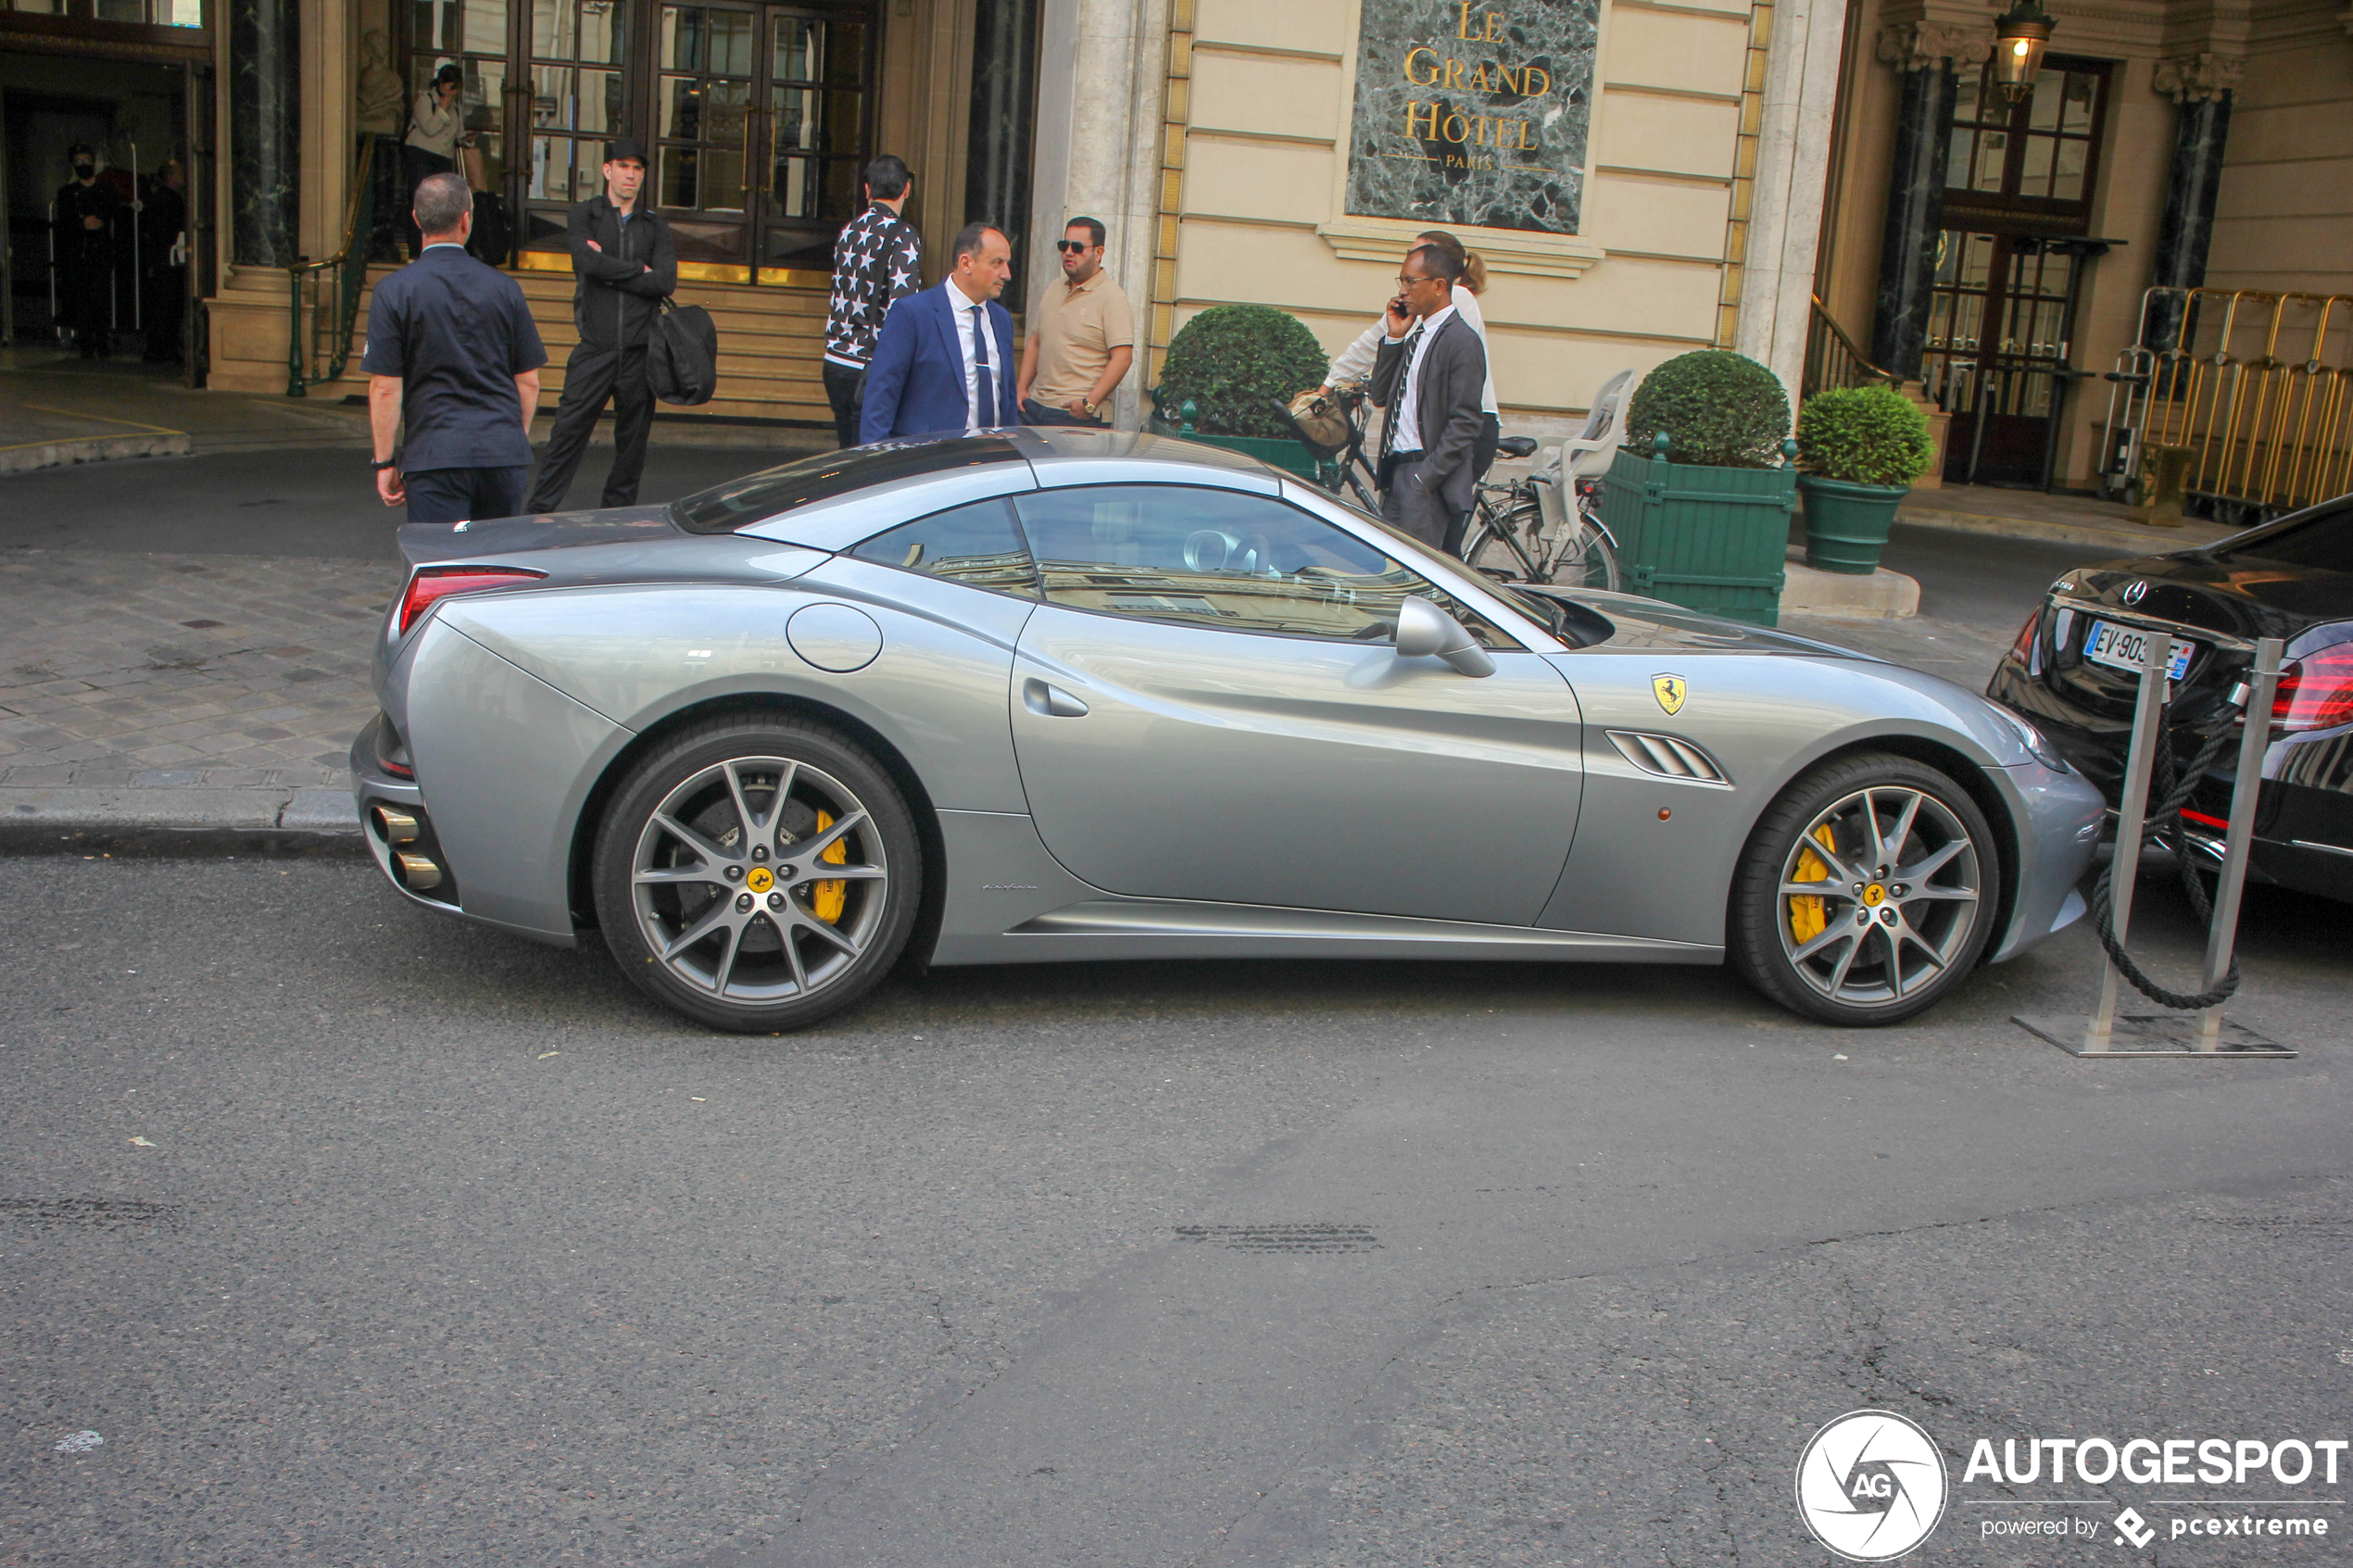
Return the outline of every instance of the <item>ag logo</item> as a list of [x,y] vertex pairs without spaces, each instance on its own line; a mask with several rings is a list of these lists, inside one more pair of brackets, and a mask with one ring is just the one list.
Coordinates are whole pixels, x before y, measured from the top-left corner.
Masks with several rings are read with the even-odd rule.
[[1662,709],[1670,716],[1677,714],[1683,705],[1687,692],[1687,684],[1681,677],[1668,673],[1655,674],[1652,681],[1655,696]]
[[1796,1474],[1796,1500],[1801,1516],[1817,1539],[1839,1557],[1854,1562],[1879,1562],[1901,1557],[1924,1541],[1939,1523],[1948,1502],[1948,1480],[1943,1455],[1923,1429],[1903,1416],[1878,1410],[1861,1410],[1839,1417],[1823,1426],[1805,1448]]

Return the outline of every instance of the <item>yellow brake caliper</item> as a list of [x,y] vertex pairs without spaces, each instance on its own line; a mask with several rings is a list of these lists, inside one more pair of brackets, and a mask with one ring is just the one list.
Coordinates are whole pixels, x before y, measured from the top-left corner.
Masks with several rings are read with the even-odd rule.
[[[821,880],[811,888],[813,911],[818,918],[829,923],[837,923],[845,907],[847,884],[846,880]],[[827,863],[839,865],[847,862],[847,834],[821,853],[819,859]],[[836,820],[831,814],[820,809],[817,815],[817,831],[821,833],[831,827]]]
[[[1800,896],[1788,898],[1790,930],[1793,940],[1801,945],[1820,935],[1826,928],[1827,922],[1825,899],[1818,896]],[[1796,881],[1828,880],[1830,867],[1809,849],[1802,853],[1796,864]],[[1835,841],[1830,824],[1826,822],[1818,826],[1811,836],[1825,847],[1835,852]]]

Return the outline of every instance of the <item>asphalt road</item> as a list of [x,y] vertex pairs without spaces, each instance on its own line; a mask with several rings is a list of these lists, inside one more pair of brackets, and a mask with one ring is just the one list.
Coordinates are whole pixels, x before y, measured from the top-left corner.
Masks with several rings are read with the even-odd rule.
[[[2164,1529],[2192,1497],[2290,1503],[2352,1531],[2353,1464],[2334,1486],[1957,1484],[1978,1437],[2343,1437],[2353,1378],[2346,1271],[2353,1207],[2341,910],[2259,892],[2249,908],[2244,1019],[2306,1049],[2295,1062],[2083,1063],[2024,1035],[2012,1011],[2082,1010],[2097,972],[2082,928],[1969,984],[1916,1025],[1863,1035],[1802,1026],[1714,971],[1340,963],[1038,967],[895,979],[861,1010],[807,1035],[747,1040],[700,1034],[638,1001],[600,953],[544,950],[412,909],[357,860],[0,859],[11,930],[0,1011],[0,1564],[1822,1564],[1790,1500],[1801,1445],[1831,1416],[1872,1405],[1919,1419],[1950,1455],[1959,1500],[1912,1562],[2010,1565],[2116,1560],[2108,1524],[2128,1502]],[[2132,1559],[2158,1564],[2341,1562],[2339,1542],[2159,1540]],[[2095,1519],[2096,1540],[1988,1538],[1989,1521]],[[2178,961],[2191,942],[2176,901],[2151,894],[2139,930]]]

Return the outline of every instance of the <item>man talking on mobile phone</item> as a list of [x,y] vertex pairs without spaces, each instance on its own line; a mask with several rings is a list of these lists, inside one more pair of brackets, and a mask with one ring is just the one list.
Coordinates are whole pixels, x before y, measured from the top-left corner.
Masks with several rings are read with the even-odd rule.
[[1475,456],[1484,425],[1482,400],[1487,373],[1485,352],[1478,335],[1452,307],[1452,289],[1463,264],[1443,248],[1427,244],[1408,252],[1385,317],[1386,336],[1378,353],[1369,395],[1388,411],[1378,470],[1386,521],[1422,541],[1451,552],[1458,551],[1477,478]]

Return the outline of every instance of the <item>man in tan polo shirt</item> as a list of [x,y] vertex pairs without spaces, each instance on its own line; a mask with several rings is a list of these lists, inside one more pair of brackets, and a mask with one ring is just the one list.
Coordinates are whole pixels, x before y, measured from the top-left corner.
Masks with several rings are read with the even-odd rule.
[[1108,399],[1128,372],[1134,358],[1133,311],[1125,294],[1102,269],[1106,231],[1101,221],[1083,216],[1071,220],[1058,246],[1063,277],[1061,286],[1048,285],[1032,310],[1017,383],[1024,421],[1035,425],[1108,427]]

